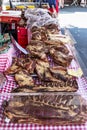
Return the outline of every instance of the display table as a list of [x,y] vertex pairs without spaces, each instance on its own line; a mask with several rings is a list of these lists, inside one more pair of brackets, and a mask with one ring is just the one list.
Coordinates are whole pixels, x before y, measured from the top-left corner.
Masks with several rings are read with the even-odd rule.
[[[79,122],[79,124],[74,124],[64,125],[60,126],[62,125],[55,126],[57,125],[53,126],[50,124],[51,125],[46,125],[30,124],[21,124],[9,123],[9,120],[7,119],[5,119],[6,122],[3,121],[1,117],[3,117],[2,113],[0,116],[0,129],[2,130],[6,130],[8,129],[13,130],[17,129],[15,130],[21,130],[19,129],[26,130],[24,129],[29,130],[29,129],[31,130],[35,130],[33,129],[37,130],[41,129],[39,130],[58,130],[56,129],[61,130],[71,129],[74,130],[86,130],[87,128],[87,122],[84,124],[83,124]],[[9,92],[13,89],[11,88],[15,88],[16,86],[16,84],[14,78],[11,76],[7,76],[7,80],[5,86],[4,85],[2,90],[1,88],[0,101],[0,105],[2,104],[3,100],[5,100],[9,99],[9,96],[4,93],[8,93]],[[87,79],[86,81],[85,77],[81,77],[80,79],[79,77],[77,81],[80,88],[79,91],[87,100],[87,95],[86,97],[85,93],[87,90]],[[73,71],[79,68],[79,65],[78,64],[74,59],[69,69],[73,70]],[[2,110],[2,109],[1,107],[0,110],[0,114]]]
[[[82,99],[84,98],[85,100],[84,101],[87,101],[87,79],[84,77],[83,73],[81,72],[81,69],[76,57],[74,57],[74,54],[75,52],[73,51],[74,49],[73,47],[75,46],[70,44],[68,42],[67,45],[65,47],[67,47],[68,51],[70,55],[73,56],[73,58],[72,61],[70,62],[69,66],[67,66],[67,69],[69,73],[67,74],[72,73],[72,77],[74,75],[75,77],[73,77],[73,80],[74,78],[76,79],[74,81],[77,81],[75,83],[77,83],[78,84],[78,90],[77,91],[71,91],[71,92],[65,91],[66,92],[66,94],[69,94],[70,95],[71,100],[68,101],[68,103],[67,103],[68,98],[67,99],[65,95],[64,96],[62,91],[62,96],[65,97],[65,99],[63,98],[64,100],[62,102],[61,97],[59,98],[56,97],[56,100],[54,98],[53,99],[48,97],[47,97],[47,100],[48,102],[45,102],[45,100],[43,100],[42,99],[40,100],[41,101],[41,105],[37,111],[35,111],[36,109],[29,109],[30,108],[29,105],[31,105],[32,104],[32,102],[29,104],[28,103],[30,103],[29,101],[32,101],[32,100],[28,100],[29,98],[27,99],[26,97],[25,99],[27,99],[28,102],[27,102],[27,107],[25,108],[25,106],[26,104],[22,104],[24,107],[22,109],[25,110],[23,112],[25,112],[25,113],[21,113],[21,105],[19,101],[19,106],[18,106],[19,111],[17,111],[17,108],[16,105],[13,103],[13,101],[11,102],[11,104],[9,103],[9,99],[14,99],[15,96],[20,96],[24,99],[24,94],[25,96],[27,95],[30,96],[31,95],[35,96],[34,94],[38,95],[39,93],[37,90],[36,93],[31,93],[29,91],[27,92],[26,90],[25,92],[22,93],[20,93],[20,90],[19,93],[10,93],[10,92],[13,92],[12,89],[14,89],[18,87],[18,88],[22,88],[23,86],[21,87],[20,86],[17,86],[18,84],[17,84],[15,79],[14,76],[11,75],[6,75],[7,80],[6,81],[5,85],[3,86],[3,88],[0,89],[0,128],[1,130],[68,130],[72,129],[72,130],[86,130],[87,129],[87,115],[86,114],[84,115],[85,118],[84,118],[84,123],[82,123],[83,115],[79,115],[85,113],[86,109],[85,108],[87,108],[86,103],[84,104],[81,101],[83,100],[74,100],[74,102],[71,101],[73,100],[73,97],[72,97],[72,92],[74,93],[75,95],[76,93],[79,94],[80,97],[82,96]],[[38,116],[35,115],[37,113],[43,114],[42,112],[42,110],[44,111],[48,105],[50,106],[48,107],[47,112],[48,112],[47,115],[48,115],[48,117],[46,117],[48,119],[48,122],[43,121],[43,118],[40,118],[38,119]],[[48,96],[51,96],[54,95],[55,91],[53,91],[53,93],[51,93],[51,91],[48,91],[48,90],[46,92],[48,92]],[[53,119],[54,117],[58,117],[59,119],[62,119],[62,121],[58,120],[56,121],[57,124],[55,124],[54,119]],[[34,84],[34,86],[32,87],[32,89],[30,88],[30,90],[33,90],[33,88],[35,89],[35,87],[37,88],[37,86],[39,86],[39,84],[37,84],[37,86],[35,86],[36,84]],[[60,111],[61,109],[63,109],[63,112],[62,113],[64,114],[61,116],[61,114],[60,113],[57,113],[58,111]],[[18,113],[15,114],[10,112],[13,112],[12,110],[16,110]],[[10,105],[3,104],[3,101],[7,101],[8,104],[10,104]],[[51,66],[53,62],[52,62],[50,57],[47,57],[49,61],[51,61]],[[33,103],[35,103],[34,101],[38,101],[38,99],[36,99],[33,97]],[[15,107],[15,109],[9,109],[10,107],[7,107],[13,105],[13,108]],[[37,108],[37,106],[40,106],[38,105],[39,103],[36,102],[36,107],[34,106],[33,108]],[[43,90],[42,92],[40,91],[43,96],[45,96],[45,94]],[[51,88],[50,90],[52,90],[52,87],[54,87],[55,88],[55,86],[51,86],[49,85],[49,88]],[[67,114],[69,109],[69,112],[71,112],[68,114],[70,116],[67,118]],[[49,119],[50,117],[53,119],[53,122],[51,123],[50,119]],[[70,84],[68,85],[66,84],[66,88],[67,86],[72,87],[71,85],[73,84]],[[59,94],[59,90],[58,89],[56,94],[58,95]],[[62,87],[62,86],[59,86],[57,83],[56,87]],[[25,103],[27,101],[23,100],[23,102],[21,102],[21,103]],[[60,79],[60,82],[64,83],[68,83],[64,81],[64,82],[61,81]],[[33,114],[32,116],[28,114],[31,114],[31,111],[32,111]],[[41,47],[41,44],[42,42],[40,42],[39,47]],[[24,69],[24,64],[23,65],[22,73]],[[6,68],[9,67],[10,64],[8,64]],[[51,101],[52,104],[48,104],[48,102],[50,102]],[[50,109],[50,108],[53,108],[54,106],[56,107],[54,109]],[[20,121],[25,121],[25,123],[22,122],[21,124]],[[16,60],[16,65],[18,62],[17,62],[19,59]],[[47,67],[50,69],[52,66]],[[56,111],[56,114],[54,113],[55,110],[58,110]],[[72,118],[77,119],[77,120],[73,120]],[[20,75],[20,77],[24,75],[22,75],[23,73]],[[16,98],[16,101],[18,101],[18,98]],[[35,113],[34,114],[32,110],[34,110]],[[62,121],[64,121],[65,123],[64,125]],[[43,117],[47,116],[44,114]],[[53,117],[50,116],[51,114],[54,114],[52,115]],[[71,107],[72,111],[70,110],[70,107]],[[37,112],[38,110],[40,110],[40,112]],[[5,113],[7,112],[7,115],[5,115]],[[41,80],[38,80],[39,83]],[[79,108],[82,108],[78,111]],[[72,46],[72,50],[70,46]],[[49,48],[49,52],[51,48]],[[28,87],[30,87],[30,83]],[[8,115],[10,113],[11,116]],[[19,119],[19,115],[20,115],[20,119]],[[23,120],[25,116],[25,120]],[[9,56],[12,54],[10,53]],[[63,87],[65,87],[65,84],[64,85]],[[45,109],[43,110],[44,107],[45,107]],[[71,119],[71,122],[69,122],[70,120]],[[78,123],[74,122],[77,121]],[[49,125],[46,124],[47,122]],[[49,80],[49,83],[50,83],[50,80]],[[73,88],[74,88],[75,84],[74,85]],[[24,114],[23,117],[22,114]],[[65,120],[67,118],[67,121]],[[72,120],[73,120],[73,123],[72,123]],[[78,120],[81,120],[78,122]],[[16,121],[19,121],[19,122],[16,122]],[[44,122],[45,122],[45,125],[44,125]],[[53,46],[51,46],[53,48]],[[18,53],[18,51],[16,51]],[[10,56],[9,58],[11,58]],[[30,57],[28,57],[29,59]],[[23,61],[22,63],[24,63]],[[26,74],[25,71],[24,72]],[[46,72],[45,70],[44,72]],[[22,80],[20,80],[22,82]],[[48,87],[47,85],[46,87]],[[41,95],[39,95],[39,96],[41,96]],[[60,102],[58,102],[60,100]],[[68,104],[69,102],[70,104]],[[73,109],[75,107],[75,109]],[[40,109],[41,107],[42,109]],[[67,111],[66,113],[65,111]],[[70,118],[71,116],[72,118]],[[34,119],[36,119],[35,121]],[[54,125],[52,123],[54,123]],[[36,59],[35,57],[34,58]],[[34,59],[33,59],[32,62]],[[46,63],[45,66],[46,66]],[[58,80],[55,80],[58,81]],[[59,82],[56,82],[59,83]],[[49,94],[52,94],[52,95]],[[20,97],[19,97],[20,100]],[[78,98],[81,99],[81,98]],[[22,101],[22,98],[21,101]],[[4,108],[7,108],[7,109]],[[84,112],[83,109],[84,109]],[[4,112],[4,115],[3,112]],[[12,52],[13,53],[13,51]],[[3,59],[2,60],[3,61]],[[35,72],[34,73],[35,74]],[[49,113],[49,115],[48,114]]]

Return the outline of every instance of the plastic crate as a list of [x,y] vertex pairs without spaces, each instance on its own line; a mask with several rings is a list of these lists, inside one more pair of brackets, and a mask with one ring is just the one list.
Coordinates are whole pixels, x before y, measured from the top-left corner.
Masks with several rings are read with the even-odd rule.
[[14,21],[16,22],[20,21],[20,17],[16,17],[4,16],[0,16],[0,22],[11,23]]
[[17,11],[9,10],[11,11],[7,10],[9,11],[1,11],[0,16],[0,22],[4,23],[2,22],[6,23],[10,23],[15,22],[16,23],[20,21],[21,17],[21,11]]

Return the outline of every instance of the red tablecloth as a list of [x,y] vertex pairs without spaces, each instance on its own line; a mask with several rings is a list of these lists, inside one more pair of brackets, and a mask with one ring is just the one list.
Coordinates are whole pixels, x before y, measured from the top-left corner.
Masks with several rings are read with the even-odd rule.
[[6,124],[2,123],[0,129],[1,130],[87,130],[87,125],[76,125],[62,126],[42,126],[36,125],[30,124],[32,125],[28,124]]
[[[1,106],[4,99],[5,100],[9,99],[9,96],[3,95],[4,96],[0,96],[0,130],[87,130],[87,121],[85,124],[81,124],[77,125],[77,124],[65,126],[51,126],[51,123],[50,126],[45,125],[47,126],[45,126],[33,124],[16,124],[3,122],[2,118],[3,116],[2,111],[3,111]],[[10,92],[12,89],[13,88],[17,87],[16,86],[16,84],[14,78],[15,77],[7,76],[7,80],[4,86],[0,90],[1,93],[6,92]],[[79,93],[84,97],[87,99],[87,92],[86,94],[87,90],[87,79],[83,77],[81,78],[79,77],[77,81],[79,86]],[[75,69],[78,68],[78,64],[75,63],[77,62],[73,60],[71,65],[70,67],[71,69]],[[10,62],[9,61],[7,65],[3,66],[2,67],[2,71],[4,67],[5,70],[8,66],[9,64],[10,66]],[[6,61],[7,59],[4,58],[6,58],[6,54],[5,57],[2,58],[1,62],[0,63],[2,63],[3,65],[4,61],[3,58],[5,59]],[[9,60],[10,61],[9,59],[8,57],[8,62]],[[7,56],[9,57],[9,55]]]

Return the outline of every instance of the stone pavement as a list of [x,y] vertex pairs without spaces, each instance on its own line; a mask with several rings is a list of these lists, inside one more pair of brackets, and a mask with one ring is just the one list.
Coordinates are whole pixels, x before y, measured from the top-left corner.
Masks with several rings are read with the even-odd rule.
[[76,49],[79,54],[79,55],[81,58],[80,63],[86,73],[87,69],[86,70],[87,66],[87,9],[86,7],[72,6],[66,6],[68,7],[64,7],[63,9],[60,9],[59,16],[59,21],[61,28],[67,27],[70,31],[77,43],[78,44],[75,44]]

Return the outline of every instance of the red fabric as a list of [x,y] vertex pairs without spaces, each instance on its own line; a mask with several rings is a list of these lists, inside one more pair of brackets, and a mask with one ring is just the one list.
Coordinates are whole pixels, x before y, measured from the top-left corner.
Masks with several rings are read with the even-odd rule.
[[55,12],[53,10],[53,8],[50,8],[48,9],[51,13]]
[[59,0],[56,0],[56,11],[58,14],[59,10]]

